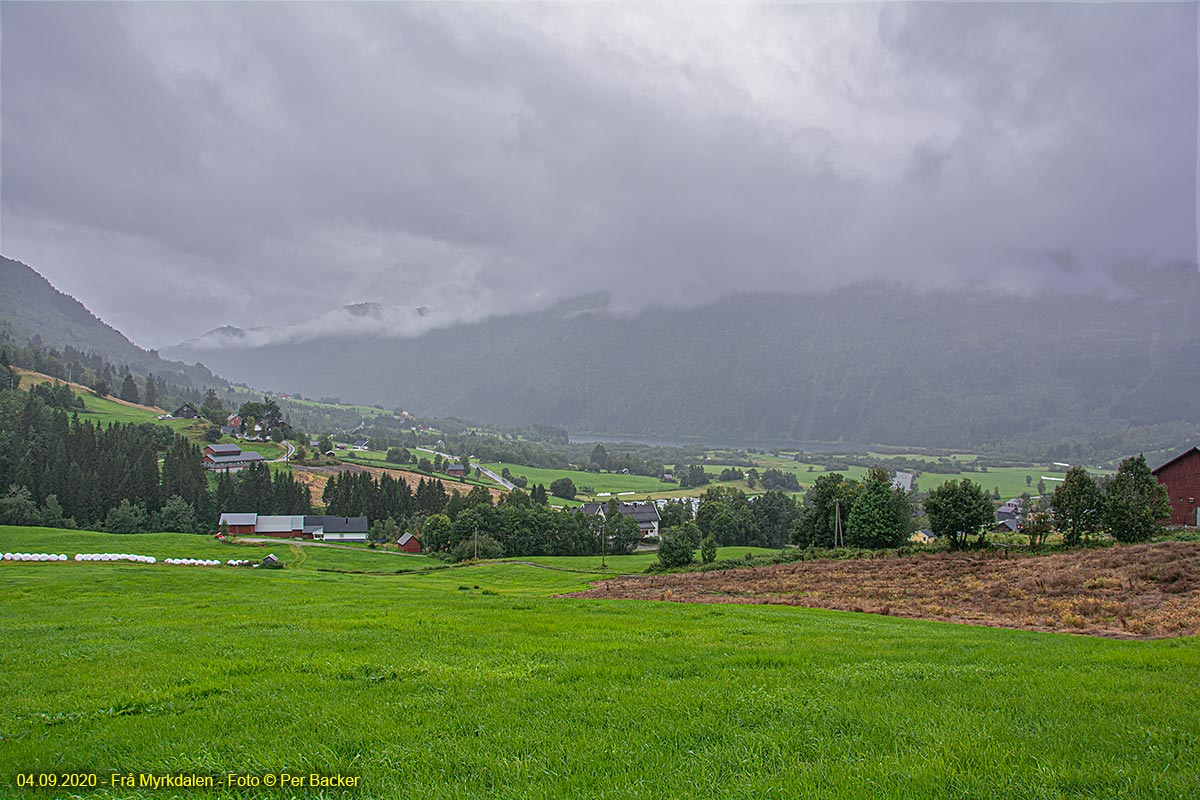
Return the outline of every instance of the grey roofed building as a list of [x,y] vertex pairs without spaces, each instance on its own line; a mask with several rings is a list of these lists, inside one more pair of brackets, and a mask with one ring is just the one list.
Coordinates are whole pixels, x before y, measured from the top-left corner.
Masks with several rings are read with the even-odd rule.
[[397,543],[400,547],[404,545],[414,538],[413,534],[410,532],[406,532],[401,535],[397,541]]
[[368,533],[368,521],[366,516],[350,517],[319,515],[305,515],[304,520],[304,527],[322,527],[325,533]]
[[248,451],[233,455],[209,455],[205,458],[217,466],[230,465],[263,461],[264,459],[260,453],[252,451]]
[[227,524],[231,526],[248,525],[255,525],[258,517],[257,513],[222,513],[220,517],[219,524]]
[[227,444],[212,444],[206,445],[206,450],[211,450],[213,455],[226,455],[237,454],[242,452],[239,445],[226,443]]
[[[640,503],[631,503],[621,502],[619,506],[620,513],[636,522],[644,536],[658,535],[658,526],[661,519],[657,507],[654,502]],[[607,503],[583,503],[579,509],[581,513],[606,517]]]
[[620,507],[621,513],[639,523],[657,522],[661,519],[656,506],[652,503],[622,503]]
[[911,492],[915,475],[911,472],[901,471],[897,471],[894,476],[891,483],[894,488],[898,488],[906,492]]

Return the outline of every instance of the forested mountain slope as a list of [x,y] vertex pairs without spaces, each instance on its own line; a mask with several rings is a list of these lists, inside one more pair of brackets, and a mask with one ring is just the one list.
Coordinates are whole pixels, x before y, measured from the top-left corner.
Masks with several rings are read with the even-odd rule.
[[35,339],[48,348],[60,350],[68,346],[83,353],[94,353],[117,365],[127,365],[136,374],[154,373],[157,377],[182,386],[201,389],[207,386],[224,386],[227,382],[215,376],[206,368],[165,361],[157,353],[145,350],[130,342],[122,333],[100,320],[76,299],[55,289],[40,273],[18,261],[0,255],[0,338],[19,346]]
[[1200,428],[1200,278],[1191,266],[1130,273],[1103,293],[1022,295],[986,290],[917,291],[897,285],[855,286],[823,294],[734,297],[696,309],[652,308],[633,314],[612,314],[602,298],[584,298],[536,313],[499,317],[404,338],[356,335],[252,348],[180,346],[168,352],[172,357],[202,361],[233,379],[267,387],[407,408],[415,413],[459,416],[501,424],[547,423],[582,432],[775,441],[845,441],[955,447],[999,446],[1017,452],[1087,453],[1174,444]]

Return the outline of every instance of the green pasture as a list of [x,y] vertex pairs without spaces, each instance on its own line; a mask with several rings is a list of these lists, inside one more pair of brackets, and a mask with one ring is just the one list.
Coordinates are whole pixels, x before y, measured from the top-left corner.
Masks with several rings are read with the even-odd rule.
[[[300,569],[273,571],[102,564],[0,563],[0,795],[7,797],[139,798],[143,797],[568,798],[1194,798],[1200,789],[1200,643],[1195,639],[1142,642],[1023,632],[779,606],[712,605],[565,599],[552,596],[585,586],[591,575],[510,563],[392,575],[351,575]],[[360,776],[362,788],[349,792],[83,790],[38,792],[16,787],[17,774],[68,770],[147,773],[345,773]],[[0,536],[38,550],[59,549],[68,533],[4,529]],[[171,547],[162,537],[120,537],[146,546]]]
[[576,486],[587,485],[595,489],[596,493],[609,492],[614,494],[631,490],[640,496],[670,490],[677,485],[663,482],[654,477],[603,472],[595,473],[572,470],[555,470],[538,468],[500,462],[482,464],[500,475],[505,467],[514,475],[527,477],[530,486],[540,483],[548,487],[554,480],[564,477],[570,478]]
[[[439,561],[421,555],[403,554],[393,550],[302,545],[284,539],[264,544],[222,541],[211,536],[173,533],[123,534],[0,526],[0,552],[32,552],[65,553],[70,559],[77,553],[124,553],[153,556],[161,560],[169,558],[219,559],[223,563],[231,559],[260,560],[269,553],[274,553],[289,569],[320,570],[324,569],[381,572],[407,571],[442,565]],[[58,565],[51,563],[45,565],[84,570],[96,564],[69,562]],[[128,564],[129,568],[172,569],[177,567],[159,564],[153,565]],[[182,569],[208,569],[197,567],[178,567]]]
[[[605,574],[601,567],[601,556],[539,556],[504,559],[508,562],[532,563],[551,568],[598,574]],[[658,560],[656,552],[647,552],[628,555],[608,555],[603,559],[606,565],[606,574],[643,573],[647,567]],[[779,552],[768,548],[743,546],[718,547],[717,558],[721,560],[742,558],[747,555],[771,554]]]

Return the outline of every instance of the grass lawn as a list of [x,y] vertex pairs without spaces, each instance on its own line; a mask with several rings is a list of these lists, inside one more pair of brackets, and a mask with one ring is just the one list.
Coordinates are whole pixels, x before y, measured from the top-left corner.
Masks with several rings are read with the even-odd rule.
[[[345,575],[302,568],[282,571],[176,568],[154,564],[0,564],[0,795],[65,797],[16,788],[16,775],[36,771],[255,773],[347,773],[361,776],[361,789],[343,796],[378,798],[743,798],[747,797],[1150,798],[1197,796],[1200,765],[1200,641],[1123,641],[1003,630],[779,606],[698,605],[552,598],[585,585],[589,575],[506,563],[386,576]],[[0,536],[35,551],[57,549],[70,534],[5,528]],[[201,792],[94,789],[70,792],[70,797],[193,797]],[[202,797],[340,797],[339,791],[284,793],[216,791]],[[154,537],[119,537],[149,547]]]

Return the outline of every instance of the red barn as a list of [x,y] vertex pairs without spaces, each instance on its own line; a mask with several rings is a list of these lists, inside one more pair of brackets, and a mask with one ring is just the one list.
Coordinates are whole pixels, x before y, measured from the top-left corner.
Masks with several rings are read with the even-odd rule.
[[1200,448],[1193,447],[1153,470],[1160,484],[1167,488],[1172,511],[1170,523],[1174,525],[1200,526],[1200,513],[1197,501],[1200,497]]
[[400,551],[410,553],[415,553],[419,554],[421,551],[420,541],[411,533],[407,532],[400,536],[397,542],[397,546]]
[[222,513],[220,519],[220,524],[227,525],[229,533],[233,535],[251,535],[255,534],[258,515],[254,513]]
[[464,467],[461,463],[455,463],[447,466],[446,469],[446,473],[451,476],[460,478],[464,476],[466,471]]

